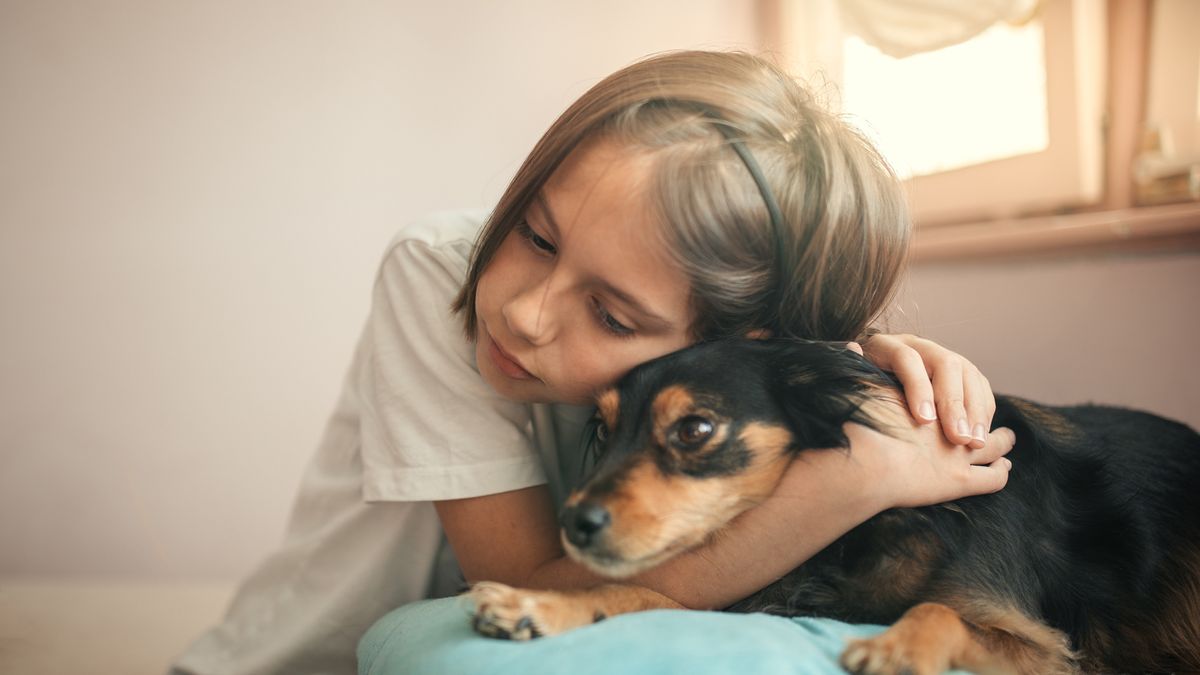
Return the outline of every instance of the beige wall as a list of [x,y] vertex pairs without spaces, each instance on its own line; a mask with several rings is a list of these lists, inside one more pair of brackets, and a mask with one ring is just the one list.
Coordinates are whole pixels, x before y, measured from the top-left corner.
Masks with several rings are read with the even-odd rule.
[[391,233],[401,223],[431,210],[490,205],[553,116],[599,78],[646,53],[689,46],[746,47],[755,35],[751,0],[424,2],[79,2],[32,0],[0,3],[0,482],[0,574],[80,574],[223,580],[239,577],[279,538],[296,484],[333,404],[365,311],[374,266]]
[[[329,413],[361,322],[376,258],[396,225],[430,210],[490,204],[551,118],[595,80],[646,52],[685,46],[749,46],[754,37],[753,2],[684,0],[576,2],[64,2],[0,3],[0,463],[0,573],[235,580],[278,540],[298,477]],[[912,276],[905,327],[939,338],[978,362],[998,388],[1059,402],[1090,399],[1143,405],[1197,424],[1195,294],[1200,268],[1196,255],[926,266]]]
[[1200,427],[1200,358],[1195,337],[1200,334],[1200,256],[1195,253],[1070,256],[1047,260],[969,261],[914,266],[899,305],[901,312],[892,320],[896,329],[918,332],[967,355],[988,377],[995,390],[1057,404],[1093,402],[1146,409]]

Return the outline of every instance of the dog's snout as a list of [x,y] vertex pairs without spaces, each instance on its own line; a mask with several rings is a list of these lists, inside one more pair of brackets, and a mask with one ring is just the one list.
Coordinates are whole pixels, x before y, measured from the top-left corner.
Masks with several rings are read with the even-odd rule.
[[564,509],[560,519],[560,524],[568,540],[577,547],[584,548],[591,544],[604,529],[611,523],[611,516],[607,509],[597,503],[586,502]]

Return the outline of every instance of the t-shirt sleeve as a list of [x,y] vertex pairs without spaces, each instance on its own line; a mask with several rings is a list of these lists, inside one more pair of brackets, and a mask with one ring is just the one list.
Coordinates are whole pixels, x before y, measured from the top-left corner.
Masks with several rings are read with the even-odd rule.
[[368,501],[417,501],[464,498],[509,491],[547,482],[534,444],[530,406],[500,398],[478,374],[473,343],[464,338],[461,319],[449,309],[465,275],[465,253],[448,245],[402,237],[395,239],[383,261],[373,289],[372,305],[352,380],[359,400],[364,499]]

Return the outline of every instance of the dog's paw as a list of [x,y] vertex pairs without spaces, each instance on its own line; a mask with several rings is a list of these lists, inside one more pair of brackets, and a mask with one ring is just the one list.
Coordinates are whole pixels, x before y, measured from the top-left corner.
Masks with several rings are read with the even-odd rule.
[[841,656],[840,662],[843,668],[854,675],[938,675],[946,670],[945,664],[937,664],[936,655],[925,653],[916,645],[889,633],[885,633],[874,638],[851,641]]
[[594,622],[601,617],[589,609],[583,596],[552,591],[539,591],[516,589],[496,582],[482,582],[474,585],[465,595],[474,603],[472,623],[474,629],[482,635],[498,639],[526,640],[553,635]]

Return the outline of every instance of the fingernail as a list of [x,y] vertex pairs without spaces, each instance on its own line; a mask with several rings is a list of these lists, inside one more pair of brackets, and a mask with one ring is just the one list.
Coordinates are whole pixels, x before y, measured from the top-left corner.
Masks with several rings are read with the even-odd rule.
[[968,422],[964,419],[959,419],[956,428],[957,432],[960,436],[969,437],[970,433]]
[[1003,458],[1008,468],[1011,469],[1012,467],[1012,461],[1007,458]]
[[936,419],[936,410],[931,402],[926,401],[920,404],[919,411],[920,415],[925,419],[931,421]]
[[976,424],[973,431],[972,436],[975,440],[985,441],[985,429],[983,424]]

